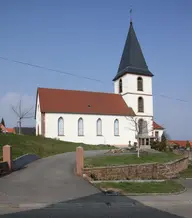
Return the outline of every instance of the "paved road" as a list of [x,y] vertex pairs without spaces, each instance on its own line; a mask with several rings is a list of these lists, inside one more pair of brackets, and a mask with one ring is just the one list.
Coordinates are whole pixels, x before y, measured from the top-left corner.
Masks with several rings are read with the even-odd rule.
[[[66,201],[82,197],[89,195],[98,193],[98,190],[89,184],[81,178],[74,175],[75,159],[75,153],[71,152],[71,153],[60,154],[58,155],[38,160],[27,166],[27,169],[20,170],[0,179],[0,204],[8,203],[15,204],[38,203],[42,203],[49,204],[56,203],[62,201]],[[90,156],[104,153],[104,151],[89,151],[84,154]]]
[[[184,181],[186,186],[188,187],[188,191],[180,195],[166,196],[139,196],[135,197],[113,196],[105,196],[96,189],[81,178],[75,176],[73,172],[75,155],[74,153],[67,153],[39,160],[31,164],[25,169],[18,171],[0,179],[0,218],[34,217],[38,218],[57,217],[57,218],[64,217],[115,217],[146,218],[155,216],[157,218],[180,218],[184,217],[188,218],[192,218],[192,194],[192,181],[188,180]],[[90,156],[104,153],[101,151],[90,151],[85,155]]]
[[192,216],[192,179],[184,180],[184,179],[180,181],[187,189],[188,190],[183,193],[178,195],[171,195],[147,196],[133,196],[130,198],[141,203],[145,205],[146,206],[152,207],[158,209],[162,211],[170,212],[170,213],[179,215],[182,217],[191,218]]

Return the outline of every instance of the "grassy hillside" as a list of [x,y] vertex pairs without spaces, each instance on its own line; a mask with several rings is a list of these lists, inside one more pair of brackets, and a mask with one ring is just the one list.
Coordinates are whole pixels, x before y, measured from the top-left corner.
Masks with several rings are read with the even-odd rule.
[[52,139],[44,138],[40,136],[26,136],[22,135],[4,134],[0,134],[0,157],[2,157],[2,146],[7,145],[12,145],[13,155],[14,160],[15,158],[27,153],[31,153],[39,155],[41,157],[45,157],[61,153],[75,151],[77,146],[83,146],[85,150],[95,150],[110,149],[106,146],[98,145],[99,146],[91,145],[87,145],[80,143],[78,143],[66,142]]

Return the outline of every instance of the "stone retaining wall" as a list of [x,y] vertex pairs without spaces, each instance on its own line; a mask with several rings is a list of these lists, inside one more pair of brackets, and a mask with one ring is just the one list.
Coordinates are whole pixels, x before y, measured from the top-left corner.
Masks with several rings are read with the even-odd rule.
[[186,157],[175,161],[163,164],[156,163],[142,164],[137,164],[118,166],[105,167],[85,168],[83,169],[83,173],[93,180],[116,180],[143,179],[170,179],[176,177],[178,173],[188,168],[188,158]]

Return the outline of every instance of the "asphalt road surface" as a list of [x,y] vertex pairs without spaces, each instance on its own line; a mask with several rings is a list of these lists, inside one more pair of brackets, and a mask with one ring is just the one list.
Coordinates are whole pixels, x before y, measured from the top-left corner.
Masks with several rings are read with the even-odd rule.
[[[192,180],[183,181],[189,190],[181,195],[161,196],[134,196],[130,197],[122,196],[107,196],[91,185],[81,178],[74,175],[74,167],[75,153],[66,153],[46,158],[37,161],[29,165],[24,169],[13,173],[5,177],[0,178],[0,218],[34,217],[49,218],[53,217],[57,218],[64,217],[114,217],[147,218],[151,217],[160,218],[177,218],[181,217],[192,218]],[[86,152],[86,156],[99,155],[105,151],[90,151]]]

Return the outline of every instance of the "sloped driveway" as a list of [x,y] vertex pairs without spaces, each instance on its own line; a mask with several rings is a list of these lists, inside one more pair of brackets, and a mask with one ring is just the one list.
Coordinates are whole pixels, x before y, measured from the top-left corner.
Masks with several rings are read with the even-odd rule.
[[[66,201],[98,193],[98,190],[89,184],[81,178],[74,175],[75,159],[75,152],[66,153],[38,160],[35,162],[27,166],[27,168],[15,172],[7,176],[0,179],[0,204],[16,204],[37,203],[41,203],[50,204],[55,203],[61,201]],[[106,151],[87,151],[84,155],[89,156],[102,154]]]

